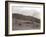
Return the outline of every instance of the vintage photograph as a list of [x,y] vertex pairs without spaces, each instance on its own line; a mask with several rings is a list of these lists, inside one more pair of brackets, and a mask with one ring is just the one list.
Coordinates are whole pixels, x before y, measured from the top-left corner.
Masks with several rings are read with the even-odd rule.
[[[41,24],[40,23],[42,23],[40,22],[40,12],[37,11],[37,10],[34,9],[38,9],[38,8],[35,7],[30,7],[30,6],[12,6],[12,30],[31,30],[32,29],[34,30],[34,29],[40,29]],[[39,9],[40,9],[40,8]]]
[[44,3],[40,3],[32,2],[26,2],[14,1],[16,2],[10,1],[12,2],[9,1],[7,2],[6,3],[5,7],[6,9],[5,8],[6,14],[5,13],[6,16],[6,25],[7,23],[6,28],[6,34],[9,35],[7,34],[12,35],[18,35],[25,34],[23,35],[28,34],[43,34],[44,32],[44,25],[45,27],[44,22],[44,18],[46,17],[43,17],[45,13],[45,9],[44,5],[45,7]]

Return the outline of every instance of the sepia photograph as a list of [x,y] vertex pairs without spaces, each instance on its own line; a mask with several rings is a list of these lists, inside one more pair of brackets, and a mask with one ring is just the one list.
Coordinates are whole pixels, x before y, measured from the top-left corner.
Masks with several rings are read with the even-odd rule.
[[40,9],[38,6],[38,8],[27,6],[13,6],[12,9],[12,30],[29,30],[34,29],[32,30],[36,29],[40,29],[40,12],[39,12],[36,10],[34,9]]
[[27,2],[20,2],[14,1],[16,2],[9,2],[5,3],[9,5],[5,5],[7,6],[6,9],[7,10],[6,13],[8,10],[8,26],[7,24],[8,28],[8,33],[9,35],[13,35],[16,34],[14,35],[21,34],[19,35],[24,34],[37,34],[44,33],[44,20],[42,19],[44,19],[43,15],[44,17],[44,9],[43,11],[44,7],[44,3],[39,3]]

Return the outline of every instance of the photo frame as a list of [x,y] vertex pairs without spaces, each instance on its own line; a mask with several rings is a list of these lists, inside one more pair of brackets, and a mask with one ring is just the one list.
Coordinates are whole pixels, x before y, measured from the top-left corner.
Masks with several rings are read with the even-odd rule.
[[5,36],[14,36],[18,35],[16,36],[21,35],[29,35],[40,34],[44,34],[45,32],[45,3],[35,2],[26,2],[22,1],[24,2],[20,1],[5,1]]

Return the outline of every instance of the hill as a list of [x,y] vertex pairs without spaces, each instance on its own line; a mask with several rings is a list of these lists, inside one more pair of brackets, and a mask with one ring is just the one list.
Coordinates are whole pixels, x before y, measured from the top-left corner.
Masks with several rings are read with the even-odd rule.
[[36,18],[32,16],[27,16],[20,14],[12,14],[12,17],[18,19],[22,20],[26,20],[35,22],[40,23],[40,19]]

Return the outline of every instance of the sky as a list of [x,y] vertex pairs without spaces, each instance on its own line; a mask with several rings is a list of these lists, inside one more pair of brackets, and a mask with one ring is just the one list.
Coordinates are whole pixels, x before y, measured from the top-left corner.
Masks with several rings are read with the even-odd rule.
[[32,16],[40,19],[40,16],[43,11],[43,7],[39,5],[34,5],[30,4],[32,5],[27,4],[23,5],[21,4],[19,5],[20,4],[14,6],[13,4],[12,9],[12,13],[22,14],[23,15],[28,16]]

